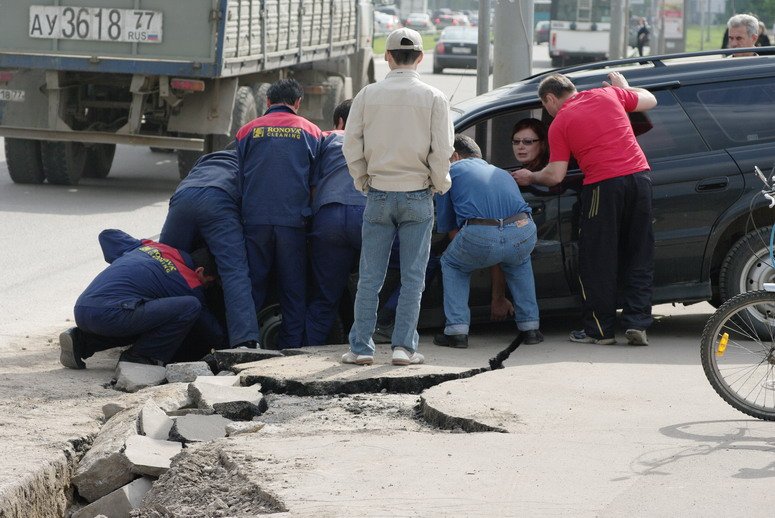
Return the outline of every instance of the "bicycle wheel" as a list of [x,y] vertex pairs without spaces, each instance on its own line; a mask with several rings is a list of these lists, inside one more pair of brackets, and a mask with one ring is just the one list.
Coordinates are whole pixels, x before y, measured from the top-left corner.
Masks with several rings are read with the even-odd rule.
[[704,328],[701,341],[701,360],[705,374],[716,392],[729,404],[745,414],[764,420],[775,420],[775,292],[755,291],[738,295],[725,302],[711,317]]

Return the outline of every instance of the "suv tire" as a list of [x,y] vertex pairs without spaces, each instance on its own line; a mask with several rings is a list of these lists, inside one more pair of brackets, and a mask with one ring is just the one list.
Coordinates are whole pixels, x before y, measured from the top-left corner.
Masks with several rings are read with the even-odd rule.
[[742,293],[753,291],[762,290],[764,282],[773,282],[775,278],[775,271],[769,263],[769,241],[771,228],[767,227],[762,227],[747,234],[735,243],[723,261],[719,277],[719,285],[722,302]]

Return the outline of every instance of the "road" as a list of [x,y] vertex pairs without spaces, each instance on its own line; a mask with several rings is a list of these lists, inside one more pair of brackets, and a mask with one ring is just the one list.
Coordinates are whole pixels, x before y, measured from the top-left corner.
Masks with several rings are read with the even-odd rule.
[[[4,246],[0,247],[0,264],[3,270],[0,276],[0,349],[12,343],[15,337],[36,336],[50,338],[69,325],[75,299],[97,273],[105,266],[96,238],[99,231],[105,228],[120,228],[138,237],[152,237],[158,235],[166,214],[167,202],[178,182],[177,171],[174,154],[152,153],[148,148],[119,146],[109,179],[83,179],[76,188],[47,185],[18,185],[11,182],[5,161],[4,146],[0,144],[0,239]],[[440,75],[432,75],[432,55],[428,54],[420,68],[422,79],[442,90],[454,103],[476,96],[476,77],[474,71],[450,70]],[[541,68],[549,65],[545,46],[536,46],[535,66]],[[379,80],[389,71],[387,65],[381,58],[377,63],[376,73]]]

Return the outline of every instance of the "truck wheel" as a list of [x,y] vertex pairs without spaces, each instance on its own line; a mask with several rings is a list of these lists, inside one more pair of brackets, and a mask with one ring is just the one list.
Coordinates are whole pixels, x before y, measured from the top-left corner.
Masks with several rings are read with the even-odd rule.
[[179,177],[181,180],[186,178],[197,161],[205,152],[200,151],[182,150],[176,150]]
[[116,144],[97,144],[87,148],[86,157],[86,164],[82,176],[88,178],[106,178],[109,174],[115,154]]
[[238,89],[235,99],[232,115],[232,121],[229,136],[219,135],[213,136],[213,150],[217,150],[224,149],[235,137],[240,128],[257,117],[256,106],[253,91],[250,87],[244,86]]
[[326,125],[331,124],[334,110],[343,100],[344,86],[344,82],[342,78],[338,76],[329,76],[327,81],[329,86],[329,90],[326,95],[324,102],[323,111],[324,124]]
[[41,144],[41,158],[43,170],[49,183],[59,185],[77,185],[83,172],[86,161],[86,148],[82,143],[74,142],[43,141]]
[[752,291],[762,290],[765,282],[775,282],[775,271],[770,264],[769,251],[770,227],[763,227],[749,233],[735,243],[723,261],[719,276],[719,286],[722,302],[727,300],[741,293]]
[[43,182],[45,177],[41,161],[41,152],[40,141],[27,139],[23,139],[5,138],[5,153],[9,175],[14,183],[27,184],[39,184]]
[[253,93],[257,112],[257,116],[262,116],[267,108],[267,92],[271,84],[269,83],[256,83],[253,87]]

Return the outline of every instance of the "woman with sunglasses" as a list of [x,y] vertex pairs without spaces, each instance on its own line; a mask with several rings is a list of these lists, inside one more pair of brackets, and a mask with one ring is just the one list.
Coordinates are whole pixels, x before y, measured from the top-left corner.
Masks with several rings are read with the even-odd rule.
[[513,128],[511,138],[513,151],[515,158],[519,161],[523,168],[533,171],[538,171],[542,169],[547,165],[549,158],[549,149],[547,141],[547,131],[543,123],[537,119],[533,118],[524,118],[517,122]]

